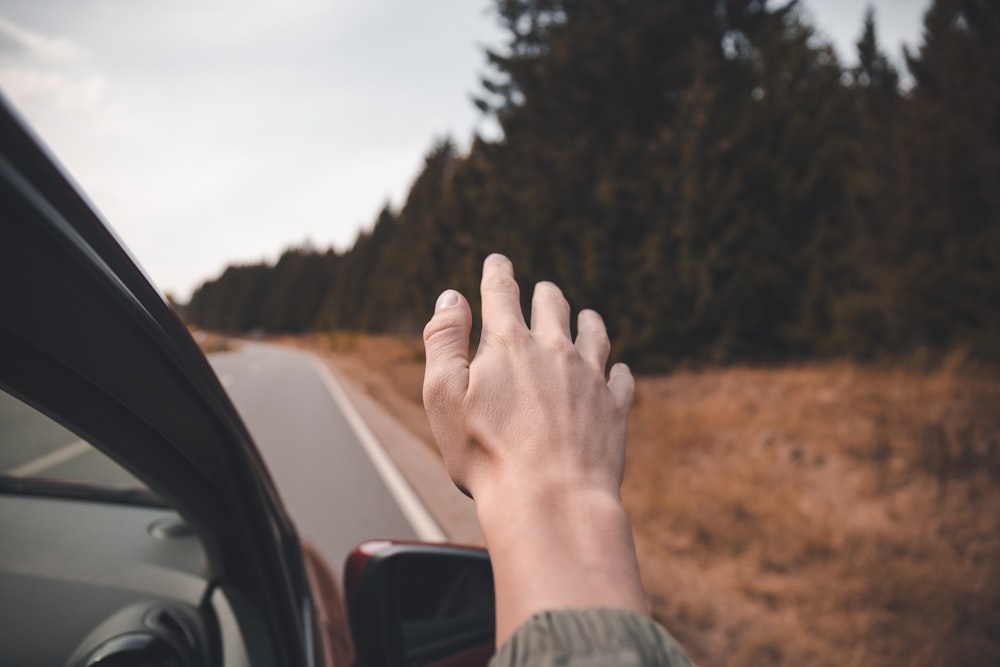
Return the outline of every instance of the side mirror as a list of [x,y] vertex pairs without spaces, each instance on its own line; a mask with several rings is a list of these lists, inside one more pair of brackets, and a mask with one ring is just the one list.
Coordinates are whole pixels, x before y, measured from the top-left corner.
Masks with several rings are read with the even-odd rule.
[[391,667],[416,665],[422,667],[484,667],[494,652],[495,606],[491,564],[486,550],[478,548],[408,542],[372,541],[363,543],[354,549],[347,559],[344,578],[348,613],[359,665],[365,667]]

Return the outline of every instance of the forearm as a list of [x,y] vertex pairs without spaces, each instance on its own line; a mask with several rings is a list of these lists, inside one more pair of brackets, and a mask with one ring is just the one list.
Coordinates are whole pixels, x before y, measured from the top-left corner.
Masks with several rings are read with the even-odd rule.
[[497,603],[497,644],[501,644],[522,624],[538,613],[550,610],[613,607],[648,615],[648,608],[639,577],[631,529],[617,494],[589,489],[543,490],[529,489],[513,495],[477,497],[477,512],[493,564]]

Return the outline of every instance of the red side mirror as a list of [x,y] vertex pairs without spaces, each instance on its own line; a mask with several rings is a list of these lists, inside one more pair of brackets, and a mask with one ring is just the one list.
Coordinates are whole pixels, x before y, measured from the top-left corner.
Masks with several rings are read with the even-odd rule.
[[449,545],[406,542],[374,541],[361,544],[351,552],[345,566],[345,587],[349,620],[358,656],[358,665],[365,667],[398,667],[414,665],[425,667],[484,667],[494,652],[495,606],[492,571],[488,554],[484,549]]

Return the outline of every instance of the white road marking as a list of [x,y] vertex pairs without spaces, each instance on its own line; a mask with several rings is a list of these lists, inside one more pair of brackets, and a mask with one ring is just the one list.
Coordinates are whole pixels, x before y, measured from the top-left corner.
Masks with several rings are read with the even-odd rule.
[[7,470],[4,474],[15,477],[27,477],[34,476],[49,469],[82,455],[91,450],[92,446],[81,440],[76,440],[49,453]]
[[445,542],[447,537],[382,447],[335,377],[321,360],[310,354],[311,360],[317,372],[344,415],[387,488],[420,540],[428,542]]

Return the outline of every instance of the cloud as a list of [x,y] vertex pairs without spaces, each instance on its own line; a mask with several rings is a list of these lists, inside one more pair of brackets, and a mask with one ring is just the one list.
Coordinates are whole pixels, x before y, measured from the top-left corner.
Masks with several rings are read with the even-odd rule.
[[65,111],[88,113],[94,113],[101,105],[107,91],[107,83],[103,76],[95,74],[79,79],[73,79],[60,72],[5,65],[0,67],[0,88],[17,104],[27,106],[39,103]]
[[78,114],[94,114],[106,98],[107,80],[99,74],[83,72],[79,66],[83,51],[72,41],[63,37],[53,37],[28,29],[0,15],[0,41],[9,45],[6,55],[0,62],[0,89],[17,105],[22,108],[34,106],[47,112],[57,111]]
[[24,28],[1,16],[0,17],[0,33],[26,50],[30,55],[47,60],[60,61],[66,61],[76,59],[81,54],[81,50],[70,40],[60,37],[50,37]]

